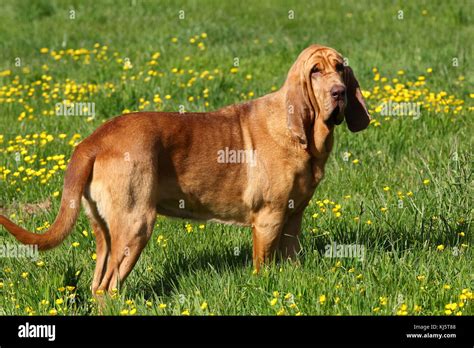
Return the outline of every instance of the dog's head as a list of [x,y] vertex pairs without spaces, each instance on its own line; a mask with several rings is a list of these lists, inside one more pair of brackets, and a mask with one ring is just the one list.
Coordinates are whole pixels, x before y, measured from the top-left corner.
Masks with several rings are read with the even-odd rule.
[[314,136],[312,132],[316,127],[316,123],[323,123],[328,129],[332,129],[335,125],[339,125],[345,118],[349,129],[353,132],[357,132],[366,128],[370,121],[370,116],[367,111],[359,85],[350,66],[345,66],[342,56],[335,50],[324,46],[312,45],[301,53],[290,70],[285,84],[286,90],[286,102],[288,118],[288,128],[299,143],[306,147],[308,143],[308,137]]

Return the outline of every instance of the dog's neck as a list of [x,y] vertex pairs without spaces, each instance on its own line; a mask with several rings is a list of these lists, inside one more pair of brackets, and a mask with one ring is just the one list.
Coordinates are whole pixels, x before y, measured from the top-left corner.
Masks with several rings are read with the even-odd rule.
[[[314,123],[308,131],[308,143],[305,147],[301,144],[292,136],[287,124],[287,113],[284,93],[278,91],[241,105],[248,111],[247,116],[249,122],[257,122],[268,129],[268,134],[274,139],[275,143],[287,149],[288,151],[288,156],[299,159],[303,162],[307,162],[312,169],[312,173],[316,184],[322,179],[325,164],[333,147],[334,135],[333,137],[334,128],[328,125],[321,120],[316,119]],[[255,109],[262,109],[257,112],[251,112]],[[246,113],[238,113],[241,115]]]

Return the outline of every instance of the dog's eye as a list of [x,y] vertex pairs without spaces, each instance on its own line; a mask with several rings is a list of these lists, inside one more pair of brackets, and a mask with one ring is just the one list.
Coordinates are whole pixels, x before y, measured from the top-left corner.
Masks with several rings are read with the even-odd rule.
[[311,70],[312,75],[313,73],[317,73],[320,72],[319,68],[316,66],[314,66]]
[[337,63],[339,64],[336,64],[336,70],[339,72],[343,71],[344,67],[345,66],[341,63]]

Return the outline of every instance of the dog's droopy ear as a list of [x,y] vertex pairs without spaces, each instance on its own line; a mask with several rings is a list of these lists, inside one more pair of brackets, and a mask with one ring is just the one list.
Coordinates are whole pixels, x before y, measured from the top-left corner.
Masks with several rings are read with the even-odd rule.
[[315,117],[315,112],[308,95],[308,81],[298,72],[289,77],[287,81],[286,103],[287,113],[287,126],[295,140],[301,144],[303,148],[307,148],[308,145],[307,130],[311,124],[311,120]]
[[370,116],[365,105],[364,99],[361,92],[359,84],[357,80],[354,75],[353,70],[347,65],[344,69],[344,82],[346,86],[347,94],[347,104],[345,112],[345,116],[348,127],[352,132],[356,132],[366,129],[370,122]]

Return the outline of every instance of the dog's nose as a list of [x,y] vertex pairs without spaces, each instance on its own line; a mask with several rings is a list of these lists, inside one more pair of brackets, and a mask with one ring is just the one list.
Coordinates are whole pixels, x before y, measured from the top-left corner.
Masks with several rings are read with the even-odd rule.
[[333,99],[338,100],[340,100],[344,98],[345,96],[345,92],[346,90],[344,86],[340,85],[336,85],[331,88],[330,93]]

